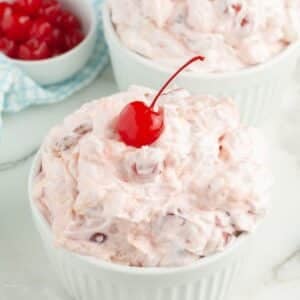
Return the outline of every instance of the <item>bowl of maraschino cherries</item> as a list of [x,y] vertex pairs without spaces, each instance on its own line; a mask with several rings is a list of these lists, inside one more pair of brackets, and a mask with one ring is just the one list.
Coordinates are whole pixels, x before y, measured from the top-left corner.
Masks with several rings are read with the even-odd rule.
[[0,2],[0,52],[10,61],[18,66],[34,80],[41,84],[51,84],[66,80],[80,70],[86,63],[91,55],[94,48],[96,37],[96,17],[91,2],[87,0],[17,0]]

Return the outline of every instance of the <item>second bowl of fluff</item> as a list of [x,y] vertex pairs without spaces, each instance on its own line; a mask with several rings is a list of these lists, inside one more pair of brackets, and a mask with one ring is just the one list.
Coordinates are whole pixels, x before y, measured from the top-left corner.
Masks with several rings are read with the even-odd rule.
[[300,32],[300,4],[296,1],[283,0],[269,1],[230,0],[172,1],[119,1],[111,0],[103,7],[104,29],[109,48],[116,79],[120,89],[125,89],[133,83],[149,86],[153,88],[158,88],[159,84],[171,72],[192,56],[199,55],[205,56],[206,61],[194,65],[178,79],[179,86],[185,86],[192,92],[232,97],[239,107],[242,119],[252,125],[259,124],[278,111],[286,88],[293,75],[300,53],[300,44],[299,40]]

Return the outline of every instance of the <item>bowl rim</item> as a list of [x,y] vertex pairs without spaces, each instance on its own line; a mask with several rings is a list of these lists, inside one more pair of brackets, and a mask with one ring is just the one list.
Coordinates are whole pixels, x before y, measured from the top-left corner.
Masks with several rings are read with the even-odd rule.
[[[183,72],[181,76],[186,78],[193,79],[212,79],[216,80],[229,79],[237,77],[247,77],[267,69],[269,69],[280,63],[287,57],[292,53],[298,51],[298,55],[300,58],[300,39],[291,44],[278,54],[272,58],[265,62],[257,65],[248,67],[240,70],[224,72],[216,73],[211,73],[189,72],[187,71]],[[104,31],[108,35],[107,42],[110,38],[118,46],[119,50],[124,52],[130,57],[135,60],[139,63],[163,73],[172,73],[174,69],[159,64],[152,60],[141,55],[125,46],[122,42],[117,34],[115,29],[111,21],[110,12],[108,3],[105,3],[102,8]]]
[[8,57],[6,57],[8,60],[15,64],[23,65],[26,66],[31,65],[35,65],[47,63],[58,62],[65,59],[75,53],[79,51],[79,49],[89,42],[92,39],[96,32],[97,26],[96,13],[93,7],[92,1],[82,1],[87,7],[89,12],[89,16],[91,20],[91,22],[89,30],[87,34],[85,35],[83,40],[77,45],[73,48],[64,53],[61,54],[56,56],[44,59],[34,60],[28,60],[16,59]]
[[[118,264],[106,261],[99,258],[95,258],[91,256],[78,254],[78,253],[70,251],[62,247],[57,247],[57,250],[75,260],[83,263],[92,267],[101,268],[102,270],[124,274],[143,276],[164,275],[181,274],[201,270],[201,269],[217,262],[223,258],[225,258],[231,254],[246,242],[253,234],[249,233],[244,233],[222,251],[206,257],[202,258],[195,262],[187,265],[176,267],[135,267]],[[37,228],[43,228],[42,232],[47,234],[47,241],[51,243],[54,247],[53,236],[50,226],[41,213],[33,199],[32,191],[33,183],[36,172],[39,168],[41,157],[41,149],[39,149],[33,159],[30,169],[27,184],[30,206],[35,225]]]

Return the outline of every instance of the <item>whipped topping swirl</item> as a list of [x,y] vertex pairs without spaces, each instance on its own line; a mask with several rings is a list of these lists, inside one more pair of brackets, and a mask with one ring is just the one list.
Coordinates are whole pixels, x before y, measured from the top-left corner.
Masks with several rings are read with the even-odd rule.
[[237,70],[265,62],[276,55],[300,37],[300,0],[150,0],[109,0],[112,21],[121,40],[126,46],[136,52],[161,64],[172,67],[178,67],[189,58],[200,54],[206,57],[206,61],[191,66],[189,70],[207,72],[223,72]]
[[41,149],[41,166],[35,177],[33,188],[35,200],[44,216],[51,226],[56,243],[72,251],[117,263],[133,266],[151,267],[158,266],[182,266],[223,250],[241,234],[253,231],[259,219],[265,215],[270,179],[265,163],[264,149],[260,134],[255,129],[243,127],[240,123],[237,110],[232,101],[225,99],[217,99],[207,96],[192,96],[185,90],[177,88],[167,91],[159,100],[165,111],[165,130],[154,144],[140,148],[130,147],[121,142],[115,130],[116,117],[123,107],[134,99],[139,99],[150,104],[154,94],[153,90],[135,86],[124,92],[87,104],[64,120],[63,124],[53,128],[45,140]]

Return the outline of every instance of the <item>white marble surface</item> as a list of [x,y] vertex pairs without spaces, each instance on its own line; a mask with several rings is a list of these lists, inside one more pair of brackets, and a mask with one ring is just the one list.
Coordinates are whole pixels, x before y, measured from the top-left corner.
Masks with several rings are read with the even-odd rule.
[[[31,220],[26,190],[27,176],[32,156],[40,144],[48,129],[84,102],[114,92],[116,88],[110,68],[102,76],[88,88],[79,93],[67,102],[56,105],[31,108],[16,115],[5,115],[4,120],[5,125],[0,142],[0,300],[17,300],[21,299],[40,300],[65,300],[70,299],[61,290],[51,269]],[[271,145],[271,158],[275,184],[273,190],[272,207],[268,216],[264,223],[253,238],[253,248],[249,257],[247,266],[230,300],[300,300],[300,292],[300,161],[300,96],[294,83],[289,89],[289,94],[285,99],[285,107],[282,111],[283,120],[274,117],[263,125],[263,129]]]

